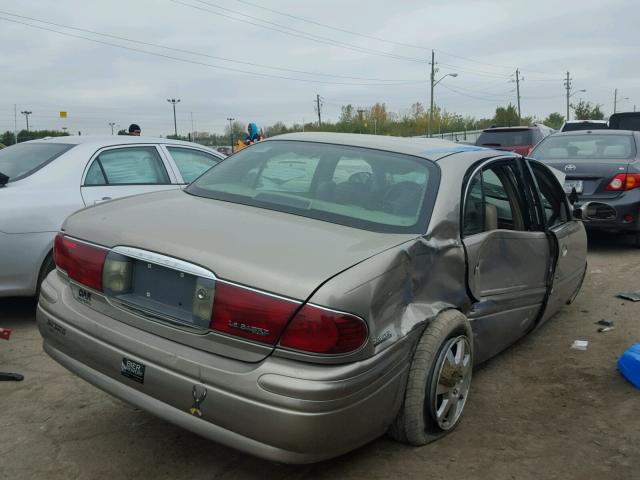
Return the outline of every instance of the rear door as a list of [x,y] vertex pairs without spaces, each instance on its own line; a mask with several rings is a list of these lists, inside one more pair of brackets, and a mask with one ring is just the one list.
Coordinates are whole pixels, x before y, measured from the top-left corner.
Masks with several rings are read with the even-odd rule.
[[170,159],[174,162],[175,166],[176,175],[182,178],[178,178],[178,183],[185,185],[190,183],[202,174],[219,163],[223,159],[213,154],[199,149],[180,146],[173,146],[167,145],[163,147],[167,152]]
[[468,289],[475,302],[469,315],[473,327],[477,361],[482,361],[496,354],[525,334],[534,326],[546,298],[550,257],[549,241],[546,233],[534,227],[532,203],[521,183],[522,165],[519,159],[490,160],[472,173],[465,192],[462,232],[468,267]]
[[553,237],[554,244],[552,249],[553,265],[553,282],[545,311],[540,321],[542,323],[552,316],[563,305],[572,300],[579,290],[586,271],[587,238],[585,230],[581,222],[572,217],[566,197],[558,180],[554,174],[541,163],[534,161],[527,161],[534,176],[540,205],[546,228]]
[[106,148],[97,153],[89,163],[84,176],[81,189],[82,197],[85,205],[89,206],[113,199],[126,196],[163,190],[179,188],[174,173],[163,160],[155,145],[137,145],[135,146],[122,146]]

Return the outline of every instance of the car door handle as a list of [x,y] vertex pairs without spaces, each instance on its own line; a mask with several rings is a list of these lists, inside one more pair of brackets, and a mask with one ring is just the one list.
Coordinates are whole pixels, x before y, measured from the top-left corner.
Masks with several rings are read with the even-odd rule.
[[112,200],[112,197],[103,197],[102,199],[94,201],[94,205],[97,204],[103,203],[107,201]]

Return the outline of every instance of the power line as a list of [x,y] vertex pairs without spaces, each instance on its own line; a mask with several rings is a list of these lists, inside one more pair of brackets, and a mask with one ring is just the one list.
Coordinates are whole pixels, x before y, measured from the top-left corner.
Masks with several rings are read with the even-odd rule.
[[281,79],[308,83],[334,85],[367,86],[397,86],[406,84],[423,83],[414,81],[387,83],[382,82],[374,83],[338,82],[308,79],[250,71],[231,67],[218,65],[182,58],[141,49],[87,37],[81,35],[64,32],[50,28],[0,16],[0,20],[20,24],[34,28],[51,32],[66,36],[85,40],[100,44],[163,58],[212,68],[246,74],[261,77]]
[[242,61],[214,55],[207,54],[190,50],[171,47],[163,45],[115,35],[103,33],[92,30],[62,24],[0,10],[0,14],[11,16],[71,30],[87,33],[94,35],[128,42],[162,49],[175,52],[214,59],[239,64],[288,72],[316,76],[333,77],[338,78],[378,82],[396,82],[413,81],[420,82],[417,80],[383,79],[351,76],[318,72],[300,70],[274,66],[252,62]]
[[[243,18],[239,18],[229,15],[207,8],[177,0],[168,0],[174,3],[191,8],[210,13],[240,22],[256,26],[288,35],[338,47],[345,49],[367,54],[424,64],[427,63],[425,59],[394,54],[390,53],[358,46],[329,38],[309,33],[280,24],[249,15],[245,12],[240,12],[201,0],[192,0],[202,4],[241,16]],[[265,23],[257,23],[247,20],[247,18]]]
[[[294,15],[244,0],[234,0],[240,3],[289,18],[293,19],[339,32],[385,43],[392,45],[417,49],[425,51],[432,50],[431,48],[421,45],[395,41],[372,35],[365,34],[344,28],[334,26],[307,18]],[[439,49],[433,49],[437,52],[444,55],[460,59],[482,65],[485,65],[512,71],[514,67],[485,62],[455,54],[449,53]],[[554,73],[527,70],[533,73],[537,73],[545,75],[557,75]]]

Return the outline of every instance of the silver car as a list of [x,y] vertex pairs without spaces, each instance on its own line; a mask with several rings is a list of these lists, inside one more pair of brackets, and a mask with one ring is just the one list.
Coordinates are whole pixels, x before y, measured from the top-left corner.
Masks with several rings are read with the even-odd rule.
[[560,182],[549,167],[514,154],[434,140],[317,133],[284,135],[253,145],[229,158],[182,191],[156,193],[115,201],[79,212],[68,218],[55,242],[56,269],[43,283],[37,317],[46,352],[62,365],[103,390],[200,435],[251,454],[280,462],[299,463],[319,461],[352,450],[387,432],[400,441],[421,446],[450,432],[460,421],[469,394],[473,365],[490,358],[541,324],[577,295],[585,273],[586,237],[582,224],[574,219]]
[[76,210],[112,199],[135,194],[180,188],[220,161],[224,156],[210,149],[191,143],[155,138],[128,136],[89,137],[85,136],[66,136],[22,143],[0,150],[0,296],[34,296],[42,280],[54,267],[52,256],[53,241],[65,218]]

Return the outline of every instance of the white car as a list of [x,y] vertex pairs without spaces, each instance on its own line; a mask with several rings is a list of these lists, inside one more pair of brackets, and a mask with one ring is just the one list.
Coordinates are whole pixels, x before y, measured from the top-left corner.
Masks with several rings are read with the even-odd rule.
[[572,121],[566,121],[562,126],[559,131],[564,132],[586,130],[594,130],[609,129],[607,121],[603,120],[574,120]]
[[79,209],[121,197],[169,189],[179,189],[222,160],[224,156],[214,150],[192,143],[166,139],[130,136],[66,136],[25,142],[0,150],[0,297],[13,296],[32,296],[36,294],[42,279],[53,269],[52,250],[53,241],[65,218]]

